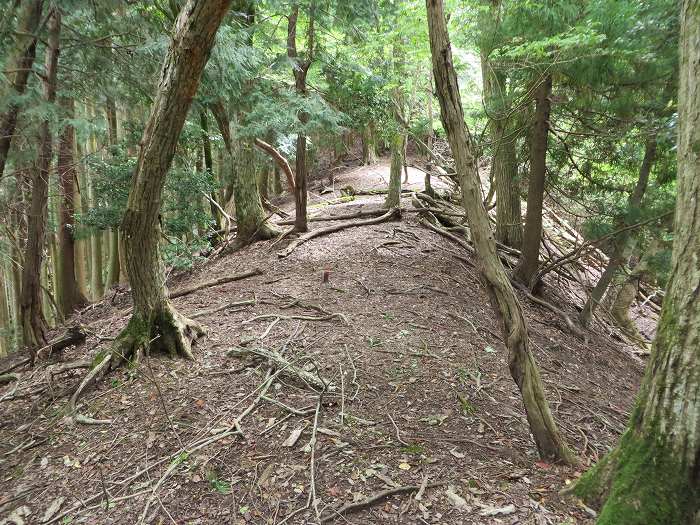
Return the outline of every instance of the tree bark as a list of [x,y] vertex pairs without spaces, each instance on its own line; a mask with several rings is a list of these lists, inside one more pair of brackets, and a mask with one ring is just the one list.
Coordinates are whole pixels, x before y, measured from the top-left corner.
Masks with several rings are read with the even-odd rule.
[[395,208],[400,208],[401,188],[401,178],[404,161],[404,148],[405,136],[401,133],[397,132],[392,139],[391,144],[391,158],[389,186],[387,196],[384,203],[384,207],[388,209]]
[[[212,181],[216,181],[214,176],[211,143],[209,136],[209,127],[206,108],[202,108],[199,113],[200,115],[200,121],[202,144],[204,159],[204,166]],[[218,208],[215,203],[218,202],[218,194],[215,188],[210,195],[210,211],[218,231],[221,226],[222,217]]]
[[234,175],[233,184],[237,230],[235,248],[247,245],[255,241],[273,238],[279,233],[268,221],[262,206],[256,172],[256,151],[251,140],[240,141],[233,161],[234,169]]
[[[38,150],[38,167],[32,172],[30,206],[27,219],[28,231],[22,274],[22,283],[20,309],[24,342],[30,353],[30,363],[34,363],[36,347],[45,345],[47,327],[42,303],[41,274],[46,230],[48,199],[48,186],[52,155],[52,140],[49,117],[40,123]],[[44,99],[49,106],[55,104],[61,16],[57,8],[53,7],[48,20],[48,43],[46,51],[44,86]]]
[[[82,294],[76,278],[75,256],[76,248],[73,234],[75,229],[74,217],[75,211],[75,182],[76,178],[75,161],[73,153],[75,146],[75,130],[71,123],[66,123],[59,138],[57,166],[60,196],[59,211],[58,253],[59,267],[57,278],[57,290],[61,290],[57,295],[57,301],[63,315],[67,317],[77,308],[87,303],[86,297]],[[60,103],[64,110],[67,119],[74,119],[74,102],[72,98],[61,98]]]
[[120,362],[133,355],[137,357],[155,347],[166,350],[173,356],[192,357],[192,341],[203,334],[202,328],[195,322],[181,316],[169,302],[160,250],[160,227],[159,216],[165,179],[175,153],[179,136],[213,44],[217,30],[230,5],[230,0],[188,0],[175,22],[172,41],[163,65],[159,86],[140,144],[139,153],[125,214],[120,228],[123,234],[128,272],[133,294],[134,310],[128,325],[114,343],[113,351],[114,361]]
[[[6,63],[6,68],[12,72],[7,73],[7,79],[10,85],[10,92],[6,96],[24,94],[30,73],[34,64],[38,31],[42,12],[43,0],[30,0],[25,2],[19,17],[18,27],[15,33],[15,44],[10,56]],[[0,116],[0,179],[2,178],[16,127],[20,109],[18,104],[14,103],[9,105],[5,113]]]
[[460,178],[463,202],[480,267],[482,277],[496,314],[502,323],[503,339],[509,351],[509,366],[511,374],[521,393],[531,431],[541,457],[545,459],[576,463],[575,457],[562,440],[551,414],[537,366],[530,351],[526,324],[521,308],[508,277],[498,257],[487,213],[482,202],[480,183],[472,138],[465,122],[456,73],[453,66],[451,49],[443,7],[443,0],[426,0],[430,43],[433,69],[442,120]]
[[[579,321],[582,326],[589,327],[595,311],[614,277],[620,268],[630,256],[631,247],[630,242],[633,232],[628,230],[622,232],[614,241],[613,248],[606,266],[601,276],[589,296],[579,316]],[[651,169],[656,155],[657,143],[655,136],[646,141],[645,152],[638,179],[634,189],[628,200],[627,216],[618,224],[616,230],[634,222],[635,214],[632,213],[639,210],[647,187]],[[633,218],[627,218],[632,214]]]
[[[119,283],[121,270],[120,263],[118,228],[114,227],[109,230],[107,237],[109,249],[107,275],[105,285],[107,289],[111,288]],[[108,142],[112,156],[116,155],[118,144],[118,122],[116,106],[114,101],[111,97],[107,97],[105,108],[105,112],[108,125]]]
[[530,175],[528,188],[526,218],[521,255],[514,273],[514,278],[532,290],[537,286],[538,282],[532,282],[537,274],[540,246],[542,238],[542,217],[546,170],[546,160],[548,145],[549,119],[551,108],[550,96],[552,89],[552,78],[548,75],[541,82],[537,88],[535,96],[536,102],[535,119],[530,139]]
[[571,491],[591,504],[603,504],[597,525],[696,525],[700,523],[700,360],[697,355],[700,341],[700,164],[700,83],[700,0],[683,0],[681,8],[678,161],[678,185],[671,276],[649,362],[629,425],[618,446],[577,482]]
[[[302,98],[307,96],[306,80],[307,74],[313,60],[314,52],[314,1],[312,0],[309,9],[309,20],[307,34],[308,47],[305,60],[301,59],[297,50],[296,41],[297,24],[299,12],[299,3],[294,3],[288,20],[287,55],[294,64],[293,70],[296,91]],[[309,122],[309,115],[302,110],[298,116],[301,126],[297,135],[295,169],[294,193],[295,199],[295,219],[294,232],[301,233],[308,231],[307,218],[307,202],[308,192],[307,185],[308,173],[306,145],[307,141],[303,127]]]

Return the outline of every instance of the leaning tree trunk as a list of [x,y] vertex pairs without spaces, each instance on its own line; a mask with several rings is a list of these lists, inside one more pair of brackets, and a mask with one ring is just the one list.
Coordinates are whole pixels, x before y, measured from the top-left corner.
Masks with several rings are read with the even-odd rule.
[[[15,45],[5,64],[8,71],[6,75],[12,91],[4,93],[5,97],[22,95],[26,89],[28,78],[31,72],[35,57],[37,37],[42,11],[43,0],[31,0],[26,2],[20,15],[17,30],[15,34]],[[5,166],[16,127],[20,109],[18,103],[10,103],[4,114],[0,114],[0,178],[2,178]]]
[[[74,157],[75,139],[75,129],[69,121],[64,127],[59,139],[57,167],[60,194],[59,213],[58,251],[59,270],[57,277],[57,289],[61,292],[56,297],[63,316],[67,317],[78,307],[87,303],[86,297],[81,292],[76,276],[75,254],[76,250],[74,237],[75,223],[74,217],[75,211],[75,186],[76,174]],[[74,119],[74,102],[72,98],[63,98],[59,101],[66,112],[67,119]]]
[[457,79],[453,64],[442,0],[426,0],[430,43],[436,88],[441,110],[441,117],[460,177],[463,202],[479,262],[484,283],[496,313],[502,324],[504,340],[509,352],[509,366],[511,374],[521,393],[531,431],[542,458],[575,464],[575,458],[560,436],[546,400],[543,386],[536,363],[529,347],[527,328],[521,307],[498,256],[487,213],[482,202],[480,183],[472,138],[465,123]]
[[[20,311],[25,345],[28,347],[32,364],[36,356],[36,348],[46,344],[46,332],[47,328],[42,303],[41,275],[48,208],[48,186],[52,155],[52,140],[49,117],[47,117],[40,123],[38,151],[38,167],[33,171],[31,183],[31,198],[27,221],[28,232],[22,275],[22,283]],[[51,11],[48,22],[48,44],[46,50],[46,57],[44,83],[44,99],[49,106],[55,103],[61,17],[58,9],[54,7]]]
[[698,354],[700,341],[700,192],[700,96],[700,0],[683,0],[681,10],[678,163],[678,184],[672,264],[672,272],[648,366],[628,428],[617,447],[577,482],[571,491],[591,504],[603,504],[597,525],[700,525],[700,361]]
[[153,347],[166,350],[173,356],[192,357],[192,341],[203,334],[202,328],[195,322],[181,316],[169,302],[159,245],[160,239],[159,215],[165,179],[176,149],[179,136],[213,44],[217,30],[230,4],[230,0],[189,0],[182,9],[175,23],[172,41],[164,63],[157,93],[141,140],[137,164],[121,229],[125,248],[127,268],[133,294],[134,310],[130,321],[114,343],[113,352],[113,364],[132,356],[138,357]]
[[542,238],[542,225],[543,201],[545,186],[546,160],[548,145],[549,120],[551,108],[550,96],[552,89],[552,78],[548,75],[541,82],[536,91],[535,96],[536,100],[535,119],[530,140],[530,178],[528,187],[526,219],[520,259],[514,273],[514,278],[532,290],[538,283],[533,281],[537,274],[540,246]]
[[[631,249],[630,242],[632,233],[628,230],[618,235],[614,242],[613,249],[606,266],[601,276],[589,296],[579,316],[579,321],[582,326],[588,327],[592,320],[594,312],[619,269],[629,257]],[[646,143],[645,152],[638,179],[634,189],[628,200],[628,215],[636,216],[635,212],[639,210],[648,184],[649,177],[656,153],[656,137],[652,137]],[[619,229],[631,223],[627,219],[618,224]]]

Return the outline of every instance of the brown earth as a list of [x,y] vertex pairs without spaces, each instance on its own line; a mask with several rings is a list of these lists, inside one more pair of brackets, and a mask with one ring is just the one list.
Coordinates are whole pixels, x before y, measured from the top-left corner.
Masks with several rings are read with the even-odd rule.
[[[0,520],[20,515],[25,523],[41,523],[48,507],[61,505],[51,516],[58,523],[137,524],[147,505],[144,524],[241,524],[317,523],[311,490],[315,486],[318,514],[327,517],[343,505],[397,486],[429,484],[418,502],[415,492],[400,494],[335,520],[339,523],[474,524],[567,524],[591,522],[591,510],[559,498],[558,491],[581,470],[539,462],[516,388],[509,375],[499,327],[473,269],[453,256],[469,257],[462,248],[418,225],[415,213],[404,213],[402,221],[349,229],[305,243],[284,260],[275,254],[288,241],[259,243],[227,257],[213,259],[191,273],[174,276],[168,283],[172,289],[259,267],[263,275],[202,290],[174,301],[181,312],[188,314],[255,297],[257,303],[200,317],[209,334],[197,344],[195,362],[153,356],[138,366],[114,371],[81,399],[80,412],[113,423],[93,426],[71,424],[64,415],[67,398],[84,376],[84,369],[47,379],[59,363],[93,357],[110,344],[92,334],[82,347],[54,356],[0,391]],[[610,337],[611,329],[599,321],[585,342],[568,333],[560,317],[522,298],[535,352],[557,423],[586,466],[604,454],[620,438],[644,365],[623,343]],[[322,395],[291,375],[277,375],[264,400],[254,403],[270,365],[251,356],[228,356],[229,350],[242,345],[277,350],[335,387]],[[78,317],[102,338],[113,336],[125,325],[130,298],[127,293],[114,293]],[[335,187],[386,187],[389,166],[350,167],[335,179]],[[318,205],[330,197],[311,194],[314,214],[337,214],[380,206],[383,196],[359,197],[351,202],[328,206]],[[548,300],[575,315],[558,279],[550,277],[544,293]],[[249,406],[253,410],[239,423],[243,433],[220,437]],[[411,188],[422,189],[422,172],[411,169]],[[301,433],[293,446],[283,445],[299,429]],[[331,319],[311,304],[338,315]],[[311,444],[315,433],[313,484]]]

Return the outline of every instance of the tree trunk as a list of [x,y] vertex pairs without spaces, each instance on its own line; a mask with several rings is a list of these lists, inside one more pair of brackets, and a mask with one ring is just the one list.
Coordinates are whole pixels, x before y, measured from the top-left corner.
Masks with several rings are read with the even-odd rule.
[[700,360],[698,354],[700,339],[700,161],[700,85],[697,80],[700,76],[700,0],[683,0],[681,10],[678,157],[678,185],[671,276],[649,362],[628,428],[617,447],[579,480],[572,491],[590,504],[602,504],[598,525],[700,525]]
[[[313,59],[314,51],[314,9],[315,5],[312,0],[309,8],[310,12],[308,27],[306,60],[300,60],[296,44],[296,35],[299,10],[299,3],[294,3],[288,20],[287,55],[294,64],[293,70],[296,91],[302,98],[307,96],[306,80],[307,74]],[[294,196],[295,196],[295,217],[294,232],[301,233],[308,231],[307,218],[307,184],[308,174],[306,145],[307,141],[304,131],[300,129],[297,136],[296,149]],[[301,111],[298,117],[302,128],[308,123],[309,119],[308,113]]]
[[365,165],[369,165],[376,162],[376,147],[373,126],[371,122],[363,127],[362,132],[362,163]]
[[441,110],[441,117],[460,177],[463,202],[479,262],[484,283],[496,313],[502,324],[504,340],[509,352],[509,366],[511,374],[521,393],[531,431],[542,458],[575,464],[575,458],[561,438],[551,414],[537,366],[529,349],[527,326],[520,306],[511,284],[498,256],[487,213],[482,202],[480,183],[472,138],[465,123],[457,79],[453,64],[442,0],[426,0],[430,43],[436,88]]
[[134,310],[128,325],[115,341],[112,354],[116,363],[133,356],[137,357],[155,347],[166,350],[173,356],[179,355],[192,358],[192,341],[203,334],[202,328],[195,322],[185,318],[175,310],[168,298],[160,250],[160,229],[159,216],[165,179],[175,153],[179,136],[213,44],[217,30],[230,5],[230,0],[189,0],[182,9],[174,25],[173,38],[162,69],[158,90],[140,144],[137,166],[133,178],[126,211],[121,226],[126,255],[127,268],[133,294]]
[[532,290],[537,286],[538,282],[532,282],[537,273],[540,247],[542,236],[542,223],[543,199],[545,186],[546,160],[548,144],[549,119],[551,108],[550,96],[552,89],[552,76],[546,76],[537,88],[535,96],[536,100],[535,119],[530,139],[530,172],[527,201],[526,219],[521,254],[514,274],[514,278]]
[[[213,168],[213,164],[211,144],[209,137],[209,128],[206,108],[200,109],[200,122],[202,142],[202,146],[204,158],[204,167],[212,182],[216,183]],[[211,191],[209,204],[211,214],[217,230],[221,227],[222,218],[219,209],[216,205],[218,197],[216,189]]]
[[[107,276],[105,284],[105,288],[109,289],[118,284],[120,280],[120,263],[118,233],[118,228],[111,228],[107,235],[109,250]],[[118,124],[116,106],[114,100],[108,96],[105,109],[108,126],[108,141],[112,155],[116,155],[116,150],[118,146]]]
[[383,206],[388,209],[395,208],[400,208],[401,186],[401,178],[404,160],[404,140],[405,136],[401,133],[396,133],[392,139],[391,144],[391,155],[390,176],[388,193]]
[[9,295],[9,290],[8,285],[10,280],[4,274],[4,268],[0,266],[0,341],[0,358],[10,352],[9,351],[11,347],[10,340],[10,329],[11,323],[10,318],[9,303],[8,299]]
[[[614,239],[613,249],[606,266],[601,276],[589,296],[579,316],[579,321],[582,326],[588,327],[592,320],[594,312],[619,269],[629,257],[631,249],[630,242],[632,232],[624,231]],[[645,152],[638,179],[634,189],[628,200],[627,216],[637,217],[635,212],[639,209],[648,184],[649,177],[656,153],[657,143],[655,136],[646,141]],[[618,224],[616,229],[621,229],[635,220],[626,218]]]
[[[5,97],[21,95],[25,92],[29,75],[34,63],[38,31],[41,17],[43,0],[30,0],[25,2],[19,17],[18,27],[15,33],[15,44],[8,59],[5,63],[7,69],[11,71],[6,74],[7,80],[11,87],[9,92],[4,93]],[[2,178],[16,127],[20,109],[18,104],[12,103],[0,117],[0,178]]]
[[[75,228],[74,218],[75,210],[75,182],[76,178],[75,161],[73,153],[75,146],[75,129],[70,123],[66,123],[59,139],[57,167],[59,183],[60,200],[59,209],[58,253],[59,269],[57,276],[57,290],[61,290],[57,295],[57,301],[63,315],[67,317],[78,307],[87,303],[86,297],[81,293],[76,276],[75,257],[76,249],[73,235]],[[74,101],[70,98],[62,98],[60,102],[66,113],[66,118],[74,119]]]
[[[49,117],[41,122],[39,130],[38,165],[32,174],[31,187],[31,201],[28,213],[28,235],[22,273],[22,283],[20,311],[23,330],[23,339],[29,350],[32,365],[34,363],[36,347],[45,345],[47,328],[42,303],[41,276],[42,263],[44,256],[44,245],[46,229],[48,198],[48,186],[52,155],[52,141]],[[61,17],[58,9],[53,6],[48,21],[48,44],[46,51],[44,86],[44,99],[49,106],[55,103]]]
[[233,161],[234,165],[233,185],[237,230],[235,247],[245,246],[255,241],[273,238],[279,233],[267,220],[261,202],[256,173],[256,152],[252,140],[240,141]]

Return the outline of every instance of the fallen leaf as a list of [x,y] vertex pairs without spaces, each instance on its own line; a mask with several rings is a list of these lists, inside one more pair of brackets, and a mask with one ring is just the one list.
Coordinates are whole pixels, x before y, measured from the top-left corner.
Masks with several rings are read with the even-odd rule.
[[335,485],[329,489],[328,492],[332,497],[338,497],[342,495],[342,490],[336,485]]
[[550,470],[552,466],[552,465],[542,461],[536,461],[534,465],[543,470]]
[[404,470],[410,470],[411,468],[411,467],[408,463],[404,462],[403,462],[398,465],[399,469]]
[[459,459],[461,459],[465,457],[465,454],[459,452],[455,449],[451,449],[453,450],[450,450],[450,454],[455,457]]

